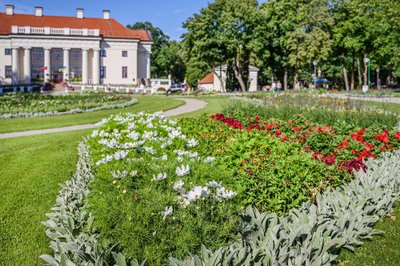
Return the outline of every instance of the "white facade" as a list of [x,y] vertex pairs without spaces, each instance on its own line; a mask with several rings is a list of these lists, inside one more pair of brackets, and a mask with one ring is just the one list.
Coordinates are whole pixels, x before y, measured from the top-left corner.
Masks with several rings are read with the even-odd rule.
[[[216,67],[213,72],[213,82],[199,84],[199,88],[200,88],[206,91],[209,91],[224,92],[224,89],[223,89],[226,85],[226,77],[227,67],[226,65],[223,65]],[[249,66],[249,92],[253,92],[257,91],[258,83],[258,73],[259,69],[258,68],[253,66]],[[224,84],[221,83],[221,79],[222,81]]]
[[[44,27],[36,27],[29,25],[29,19],[26,26],[11,25],[11,33],[0,35],[0,84],[29,84],[37,78],[45,81],[54,78],[60,81],[67,80],[78,81],[84,84],[121,84],[140,85],[150,78],[150,59],[152,39],[142,41],[141,38],[105,37],[101,29],[71,28],[66,28]],[[0,25],[4,20],[12,24],[11,16],[15,16],[14,11],[7,6],[7,13],[0,15]],[[70,18],[84,20],[83,9],[77,9],[77,18]],[[32,17],[43,16],[42,9],[37,8],[35,13]],[[109,11],[105,10],[103,19],[109,21]],[[122,25],[113,20],[112,23],[116,24],[126,30]],[[44,22],[47,17],[43,17]]]

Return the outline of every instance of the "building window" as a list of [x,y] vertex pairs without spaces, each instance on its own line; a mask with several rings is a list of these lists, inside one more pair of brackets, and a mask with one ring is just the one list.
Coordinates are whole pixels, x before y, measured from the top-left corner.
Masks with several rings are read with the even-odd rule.
[[12,49],[8,48],[6,48],[5,51],[5,55],[12,55]]
[[100,66],[100,78],[106,78],[106,67],[104,66]]
[[128,70],[127,72],[127,66],[123,66],[122,69],[122,78],[127,78],[127,74]]
[[128,51],[122,51],[122,57],[127,57],[128,55]]
[[106,50],[100,50],[100,56],[102,57],[106,57]]
[[6,65],[5,68],[5,78],[12,78],[12,66],[8,65]]

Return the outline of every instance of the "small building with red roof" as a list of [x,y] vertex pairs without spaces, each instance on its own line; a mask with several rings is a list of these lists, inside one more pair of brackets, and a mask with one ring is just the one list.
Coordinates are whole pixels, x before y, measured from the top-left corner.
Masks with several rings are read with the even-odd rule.
[[[209,91],[222,92],[226,92],[225,83],[226,85],[226,79],[227,65],[221,65],[217,67],[198,82],[198,88],[202,90]],[[253,92],[257,91],[258,79],[258,73],[259,69],[253,66],[249,66],[249,92]],[[221,82],[222,79],[222,84]]]
[[0,13],[0,84],[29,84],[36,81],[44,81],[52,79],[62,81],[77,81],[83,84],[124,84],[139,85],[149,81],[150,77],[150,62],[151,46],[153,42],[150,32],[146,30],[130,30],[114,19],[110,17],[110,10],[103,10],[103,18],[89,18],[84,16],[84,9],[76,8],[76,16],[58,16],[44,15],[42,7],[35,7],[35,14],[15,14],[13,5],[6,5],[6,13]]

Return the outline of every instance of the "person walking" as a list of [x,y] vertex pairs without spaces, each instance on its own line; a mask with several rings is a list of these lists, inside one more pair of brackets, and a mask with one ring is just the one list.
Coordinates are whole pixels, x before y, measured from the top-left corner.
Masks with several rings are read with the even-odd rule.
[[277,92],[279,93],[282,88],[282,85],[280,81],[278,81],[277,86]]

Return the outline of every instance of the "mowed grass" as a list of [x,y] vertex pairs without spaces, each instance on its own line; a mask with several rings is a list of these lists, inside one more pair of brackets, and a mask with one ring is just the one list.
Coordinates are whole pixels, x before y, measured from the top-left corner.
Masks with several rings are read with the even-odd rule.
[[229,100],[229,96],[201,96],[199,97],[190,97],[190,98],[198,100],[206,101],[208,104],[205,108],[192,112],[180,115],[174,117],[174,119],[178,119],[184,117],[196,117],[203,114],[215,114],[221,112],[224,106],[227,102]]
[[59,184],[71,178],[75,170],[75,165],[77,161],[77,144],[91,131],[80,131],[24,137],[0,140],[0,261],[0,265],[42,265],[43,263],[39,256],[44,253],[50,253],[49,240],[45,233],[45,228],[40,222],[47,220],[45,214],[51,211],[50,208],[55,204],[55,200],[60,188]]
[[62,127],[76,125],[95,123],[112,114],[117,114],[123,112],[135,112],[142,111],[153,112],[163,110],[163,111],[175,108],[184,104],[184,102],[170,97],[162,96],[137,96],[138,102],[137,104],[124,108],[91,112],[70,115],[52,116],[45,117],[23,118],[0,119],[0,133],[42,129]]
[[360,266],[396,266],[400,265],[400,202],[398,202],[395,207],[391,218],[385,218],[375,226],[376,229],[384,231],[385,235],[375,236],[372,241],[366,241],[363,246],[356,248],[355,252],[348,251],[344,251],[340,254],[338,262],[339,265],[347,266],[351,266],[355,265]]

